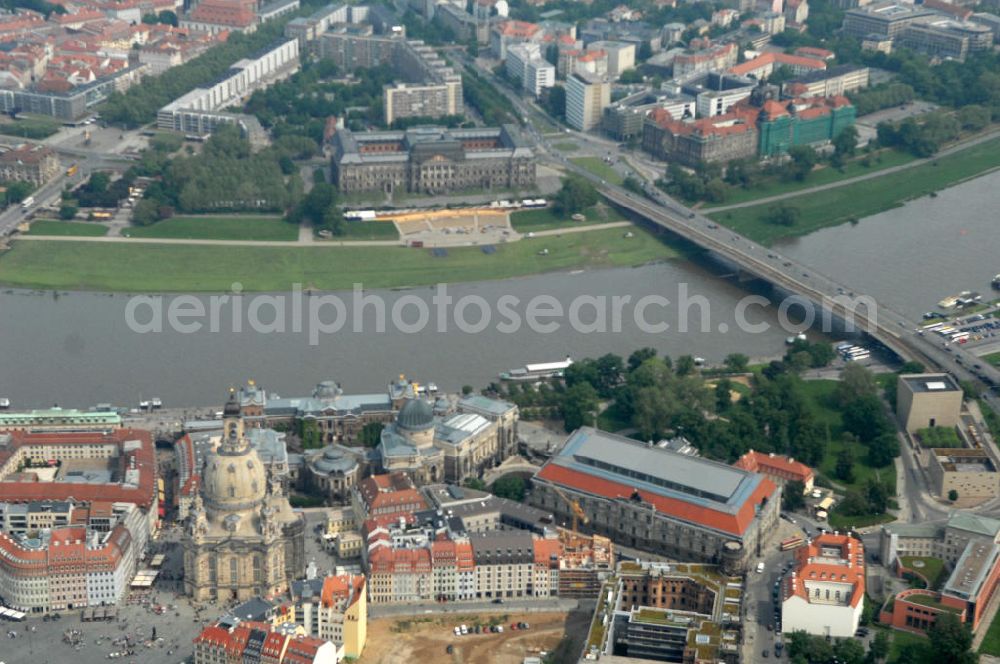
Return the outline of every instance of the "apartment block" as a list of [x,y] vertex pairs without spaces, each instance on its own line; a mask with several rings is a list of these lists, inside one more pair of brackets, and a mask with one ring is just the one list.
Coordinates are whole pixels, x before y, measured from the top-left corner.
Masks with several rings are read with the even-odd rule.
[[516,44],[509,47],[507,51],[506,70],[511,79],[520,84],[524,90],[537,97],[545,89],[551,87],[555,84],[555,67],[543,58],[539,44],[527,43],[529,44]]

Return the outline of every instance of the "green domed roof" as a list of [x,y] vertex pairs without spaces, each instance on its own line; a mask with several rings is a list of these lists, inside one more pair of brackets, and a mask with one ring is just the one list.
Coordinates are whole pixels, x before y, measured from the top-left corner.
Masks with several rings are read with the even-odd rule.
[[400,410],[397,416],[396,422],[399,427],[405,430],[412,431],[422,431],[430,428],[434,425],[432,408],[428,403],[420,399],[409,399]]

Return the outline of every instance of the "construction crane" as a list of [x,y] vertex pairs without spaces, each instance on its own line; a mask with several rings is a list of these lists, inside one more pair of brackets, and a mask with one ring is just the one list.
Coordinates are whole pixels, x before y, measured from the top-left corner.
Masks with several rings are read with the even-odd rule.
[[550,485],[570,508],[571,514],[571,543],[575,546],[578,542],[580,535],[578,530],[578,526],[581,521],[586,526],[590,521],[577,499],[572,499],[560,488],[554,485]]

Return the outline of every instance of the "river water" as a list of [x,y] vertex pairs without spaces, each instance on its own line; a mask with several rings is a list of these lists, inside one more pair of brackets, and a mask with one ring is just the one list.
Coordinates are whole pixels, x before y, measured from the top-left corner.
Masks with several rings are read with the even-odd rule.
[[[85,407],[104,402],[132,406],[141,398],[160,397],[169,408],[220,403],[228,386],[253,378],[272,392],[287,396],[305,395],[321,379],[339,380],[346,393],[380,391],[399,373],[455,391],[465,383],[482,388],[501,371],[531,363],[615,353],[624,355],[646,345],[673,356],[690,353],[716,363],[733,351],[757,358],[779,355],[790,329],[779,324],[774,307],[750,306],[739,320],[736,306],[748,294],[733,282],[689,261],[676,261],[640,267],[542,275],[502,281],[454,285],[447,291],[455,303],[465,296],[480,296],[494,315],[484,331],[473,333],[457,329],[453,305],[440,325],[431,288],[367,293],[383,300],[389,321],[381,332],[373,306],[354,324],[352,293],[333,294],[346,304],[346,325],[336,333],[326,333],[303,314],[300,332],[294,332],[293,298],[285,293],[286,333],[250,330],[247,295],[240,310],[241,331],[233,332],[232,305],[220,304],[216,323],[201,315],[201,330],[190,334],[167,325],[171,297],[140,302],[127,295],[9,291],[0,294],[0,395],[11,399],[15,408],[52,406]],[[784,243],[781,251],[893,306],[915,319],[945,295],[968,289],[987,292],[991,276],[1000,270],[1000,238],[995,213],[1000,174],[992,174],[880,215]],[[579,306],[577,320],[591,329],[574,329],[572,316],[543,320],[559,325],[555,333],[501,324],[499,303],[503,296],[519,298],[521,305],[513,308],[522,322],[527,319],[526,302],[539,295],[551,296],[566,308],[581,297],[592,298]],[[667,298],[672,304],[648,306],[640,317],[649,323],[669,323],[666,332],[636,323],[635,302],[651,294]],[[133,318],[150,328],[156,309],[162,314],[162,330],[139,332],[128,321],[129,304],[139,302]],[[632,305],[622,307],[620,331],[613,330],[612,297],[632,296]],[[336,319],[336,307],[322,308],[314,298],[302,298],[303,312],[315,305],[323,321]],[[431,322],[419,332],[409,332],[421,314],[413,296],[423,301]],[[411,300],[400,315],[403,326],[392,325],[391,311],[400,298]],[[207,297],[186,297],[185,307],[212,306]],[[467,306],[463,320],[480,321],[479,308]],[[597,308],[605,312],[604,332],[598,330]],[[767,327],[765,331],[741,329],[741,322]],[[686,333],[679,330],[685,311],[689,320]],[[266,304],[257,319],[271,321]],[[696,304],[700,296],[709,304],[703,309]]]

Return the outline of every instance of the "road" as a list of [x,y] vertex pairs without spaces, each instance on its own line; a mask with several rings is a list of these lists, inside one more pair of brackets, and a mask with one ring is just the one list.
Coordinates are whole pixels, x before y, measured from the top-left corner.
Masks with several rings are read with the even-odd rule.
[[781,194],[729,205],[703,208],[702,213],[711,214],[736,209],[760,205],[849,185],[906,170],[932,162],[940,158],[996,138],[1000,135],[1000,129],[994,129],[983,134],[955,144],[939,152],[933,157],[922,159],[917,159],[910,162],[838,181],[797,190]]

